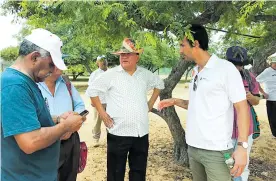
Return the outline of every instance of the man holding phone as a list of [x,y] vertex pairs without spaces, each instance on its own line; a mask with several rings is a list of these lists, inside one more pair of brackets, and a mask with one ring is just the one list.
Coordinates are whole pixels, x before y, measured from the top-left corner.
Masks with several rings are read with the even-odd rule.
[[62,112],[53,121],[39,89],[36,83],[43,81],[53,72],[55,66],[62,70],[66,70],[66,66],[63,61],[61,52],[62,42],[58,36],[44,29],[39,28],[32,31],[31,34],[25,37],[19,48],[19,56],[13,65],[5,70],[1,76],[1,150],[1,181],[57,181],[58,160],[59,158],[60,140],[61,136],[68,132],[76,132],[81,126],[84,120],[81,116],[73,114],[67,111]]
[[[37,83],[38,86],[45,100],[49,110],[52,117],[56,117],[60,115],[64,112],[70,111],[74,114],[79,114],[85,120],[88,113],[85,109],[85,105],[78,92],[72,84],[67,76],[62,75],[63,71],[55,67],[51,76],[47,77],[44,82]],[[68,132],[64,134],[61,138],[60,152],[59,167],[59,181],[76,181],[80,154],[80,141],[79,136],[77,131],[75,132]]]

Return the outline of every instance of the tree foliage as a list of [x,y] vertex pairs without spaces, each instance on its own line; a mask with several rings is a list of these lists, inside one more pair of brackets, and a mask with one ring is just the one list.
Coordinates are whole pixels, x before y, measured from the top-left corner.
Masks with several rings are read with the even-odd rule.
[[[165,89],[161,91],[160,99],[171,98],[173,90],[183,74],[192,67],[190,62],[176,61],[180,58],[178,54],[178,41],[185,35],[191,38],[187,28],[190,23],[199,23],[205,26],[212,28],[222,29],[229,32],[223,37],[221,42],[215,44],[211,43],[210,51],[219,54],[223,57],[227,48],[234,45],[238,45],[246,47],[254,60],[254,71],[259,74],[265,67],[265,60],[267,56],[275,52],[276,46],[275,26],[276,6],[275,2],[262,1],[153,1],[81,1],[25,1],[6,1],[2,7],[7,11],[27,19],[27,25],[22,31],[22,36],[26,35],[31,29],[39,27],[45,28],[59,35],[64,42],[63,51],[71,55],[67,63],[72,66],[81,64],[86,68],[88,72],[91,72],[91,63],[100,54],[107,54],[112,63],[118,62],[118,58],[109,53],[119,49],[122,41],[124,37],[131,37],[137,40],[137,44],[145,49],[144,53],[141,57],[140,63],[149,69],[154,71],[161,67],[169,66],[173,66],[172,71],[165,81]],[[172,107],[166,109],[161,113],[155,110],[153,111],[162,117],[167,123],[171,131],[174,141],[174,150],[175,160],[179,163],[185,165],[188,163],[186,150],[187,146],[185,142],[185,132],[181,125],[178,117],[174,108]],[[259,36],[262,38],[254,38],[247,36],[240,36],[240,34],[246,34]],[[208,29],[209,34],[212,32]],[[213,34],[217,33],[212,31]]]
[[233,34],[227,34],[224,39],[224,43],[230,46],[237,45],[244,46],[248,51],[249,55],[253,58],[254,62],[253,67],[253,71],[257,74],[261,73],[266,66],[265,59],[270,55],[276,51],[276,31],[275,27],[276,23],[276,3],[269,1],[253,1],[251,2],[233,2],[228,11],[223,14],[220,20],[217,24],[217,26],[231,32],[235,32],[245,34],[249,34],[261,37],[259,38],[253,38],[240,36]]
[[19,51],[18,47],[15,47],[11,46],[6,48],[5,48],[0,51],[0,56],[3,60],[11,62],[9,61],[15,61],[17,59],[18,55],[18,51]]

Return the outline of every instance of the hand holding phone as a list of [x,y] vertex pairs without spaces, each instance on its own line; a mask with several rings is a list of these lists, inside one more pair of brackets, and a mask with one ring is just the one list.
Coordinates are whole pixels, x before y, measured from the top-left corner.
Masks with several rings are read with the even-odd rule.
[[82,111],[79,115],[83,117],[84,117],[89,114],[89,111],[86,110]]

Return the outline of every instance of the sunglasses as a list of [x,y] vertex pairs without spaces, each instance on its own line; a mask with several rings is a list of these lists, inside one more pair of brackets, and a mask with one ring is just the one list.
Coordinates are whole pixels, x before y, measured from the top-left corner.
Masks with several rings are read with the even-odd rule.
[[198,90],[197,89],[197,83],[198,75],[196,75],[194,79],[193,90],[194,91]]

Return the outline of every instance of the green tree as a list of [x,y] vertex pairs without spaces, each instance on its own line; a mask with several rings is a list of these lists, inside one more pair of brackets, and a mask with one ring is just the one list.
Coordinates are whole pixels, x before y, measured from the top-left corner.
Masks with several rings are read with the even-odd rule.
[[0,56],[3,60],[11,62],[9,61],[15,61],[17,59],[18,55],[18,51],[19,51],[18,47],[15,47],[11,46],[6,48],[5,48],[0,51]]
[[[227,31],[231,32],[226,35],[224,39],[224,44],[234,45],[238,45],[243,46],[247,48],[248,52],[254,60],[253,67],[253,71],[257,74],[261,73],[265,69],[267,65],[265,60],[271,54],[275,53],[276,47],[276,31],[275,27],[276,23],[276,3],[269,1],[252,1],[248,2],[233,2],[228,11],[222,15],[220,20],[217,24],[217,28],[222,28]],[[255,36],[240,36],[240,34],[253,35]]]
[[[245,45],[250,51],[252,57],[260,62],[264,62],[266,56],[275,50],[275,12],[276,6],[274,2],[260,1],[247,2],[243,1],[174,1],[170,2],[166,1],[153,2],[149,1],[133,1],[121,2],[99,1],[68,2],[64,1],[41,1],[37,2],[21,1],[6,1],[3,6],[6,11],[27,19],[28,29],[22,29],[22,35],[28,33],[30,29],[38,27],[46,28],[56,33],[61,36],[64,42],[63,50],[68,54],[72,55],[68,61],[69,65],[75,65],[80,64],[86,67],[87,71],[91,73],[90,64],[99,54],[107,54],[115,63],[119,58],[106,53],[112,52],[120,48],[122,39],[127,36],[136,39],[139,45],[145,48],[145,52],[141,58],[141,64],[151,70],[154,71],[163,66],[173,66],[171,73],[165,80],[165,89],[161,91],[160,99],[171,98],[173,90],[185,72],[189,71],[192,64],[191,62],[177,61],[182,59],[177,54],[178,48],[177,41],[182,38],[187,32],[185,28],[189,23],[199,23],[205,26],[226,30],[228,31],[222,42],[221,46],[211,47],[211,51],[216,52],[222,55],[228,45]],[[187,148],[185,140],[185,133],[174,107],[170,107],[165,109],[162,113],[155,110],[152,111],[162,117],[168,125],[174,140],[174,154],[176,162],[184,165],[188,165]],[[252,38],[244,36],[240,36],[240,34],[251,34],[263,37],[261,38]],[[254,68],[259,66],[254,64]],[[216,51],[219,47],[220,51]]]

